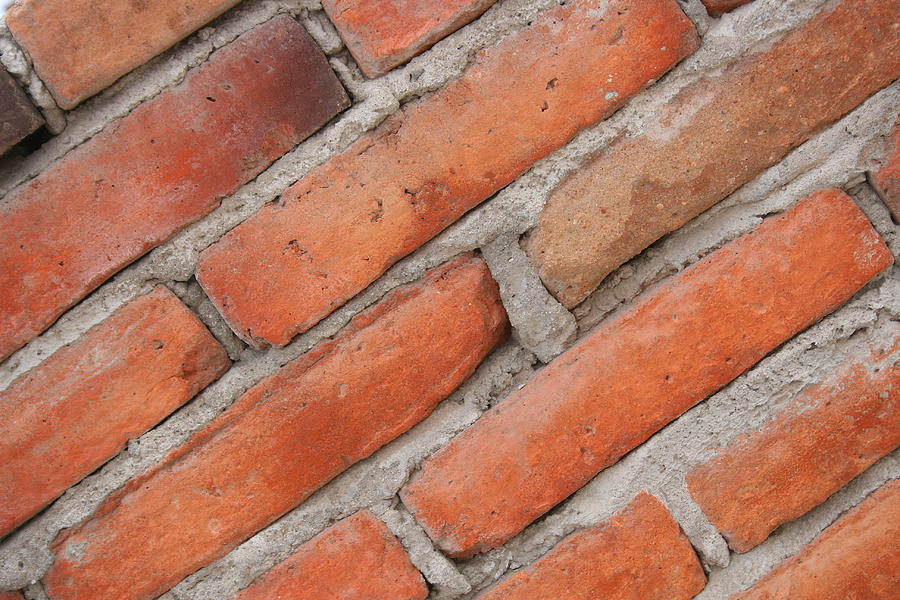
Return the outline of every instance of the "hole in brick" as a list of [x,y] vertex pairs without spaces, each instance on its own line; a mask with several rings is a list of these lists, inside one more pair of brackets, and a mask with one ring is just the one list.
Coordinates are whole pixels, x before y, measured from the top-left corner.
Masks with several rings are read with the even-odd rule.
[[207,95],[206,99],[211,102],[216,102],[216,99],[214,97],[208,96]]

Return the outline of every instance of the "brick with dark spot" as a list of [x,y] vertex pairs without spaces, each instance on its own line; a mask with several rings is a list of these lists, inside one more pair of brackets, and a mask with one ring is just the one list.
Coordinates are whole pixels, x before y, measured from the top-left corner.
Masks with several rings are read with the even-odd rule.
[[44,120],[18,84],[6,70],[0,68],[0,155],[6,153],[10,148],[35,131],[43,124]]

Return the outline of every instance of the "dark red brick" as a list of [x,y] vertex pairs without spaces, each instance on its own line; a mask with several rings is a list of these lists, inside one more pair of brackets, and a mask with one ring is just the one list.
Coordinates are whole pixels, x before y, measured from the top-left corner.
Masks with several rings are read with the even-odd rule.
[[281,16],[259,27],[214,54],[208,63],[191,72],[182,84],[155,97],[74,150],[34,180],[8,195],[0,208],[0,272],[4,272],[4,284],[0,289],[0,361],[51,324],[58,316],[124,266],[219,206],[220,200],[257,175],[273,161],[326,122],[348,101],[323,55],[304,29],[289,16]]
[[193,313],[162,285],[153,291],[130,302],[72,344],[61,349],[36,368],[16,380],[8,389],[0,393],[0,537],[7,534],[121,450],[130,438],[138,437],[195,395],[231,366],[224,350]]
[[236,600],[268,600],[287,597],[293,600],[320,600],[327,598],[346,600],[424,600],[428,594],[428,589],[421,575],[412,564],[405,550],[384,524],[368,511],[360,511],[326,530],[302,546],[293,554],[238,595]]
[[507,335],[508,325],[495,284],[482,260],[466,255],[430,272],[421,281],[392,291],[380,303],[358,316],[332,341],[326,341],[253,387],[236,403],[145,476],[135,479],[106,503],[91,520],[59,537],[53,545],[57,560],[43,581],[52,600],[115,598],[119,600],[147,600],[155,598],[184,577],[223,554],[294,507],[334,477],[422,420],[476,369],[480,361]]
[[785,341],[845,302],[863,285],[893,262],[890,252],[857,206],[842,191],[832,190],[817,193],[787,213],[767,219],[757,230],[721,248],[638,300],[630,311],[605,322],[548,366],[519,391],[508,397],[426,462],[417,478],[401,491],[401,497],[435,542],[451,556],[464,557],[502,544],[672,420],[731,381]]
[[557,546],[531,566],[507,578],[493,589],[478,597],[479,600],[545,600],[559,598],[570,600],[688,600],[704,589],[706,577],[692,546],[664,506],[653,496],[643,491],[624,509],[600,525],[574,533],[563,540]]
[[765,49],[740,59],[719,75],[709,76],[683,90],[670,101],[645,134],[618,139],[551,193],[537,226],[526,241],[525,249],[538,268],[543,283],[570,309],[587,297],[608,274],[665,234],[675,230],[780,160],[793,149],[900,76],[900,3],[877,0],[843,0],[827,4],[820,14]]
[[379,277],[385,270],[525,171],[532,163],[568,142],[578,131],[614,112],[625,100],[697,47],[696,31],[673,0],[612,0],[598,9],[589,0],[575,0],[543,14],[528,27],[479,54],[460,79],[402,109],[373,132],[290,188],[279,201],[267,206],[203,253],[196,277],[238,335],[256,346],[285,344]]
[[45,122],[26,95],[9,73],[0,67],[0,156],[6,152],[13,146],[38,129]]
[[410,59],[443,38],[479,16],[497,0],[322,0],[323,7],[365,75],[371,78],[379,76]]

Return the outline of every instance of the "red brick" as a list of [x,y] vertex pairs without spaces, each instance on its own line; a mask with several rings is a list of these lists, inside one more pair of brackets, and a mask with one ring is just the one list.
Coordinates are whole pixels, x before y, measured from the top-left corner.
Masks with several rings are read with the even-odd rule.
[[365,75],[370,78],[379,76],[410,59],[443,38],[479,16],[497,0],[322,0],[323,7]]
[[730,600],[772,600],[776,599],[805,600],[851,599],[856,600],[896,600],[900,595],[900,518],[900,480],[893,480],[872,494],[861,504],[828,528],[800,553],[782,563],[749,590],[732,596]]
[[482,260],[467,255],[430,272],[422,281],[391,292],[381,303],[356,317],[335,340],[323,343],[250,389],[238,402],[148,474],[133,481],[101,507],[94,518],[55,541],[56,561],[43,582],[52,599],[116,598],[120,600],[155,598],[188,574],[220,556],[297,505],[329,480],[422,420],[474,371],[483,358],[506,336],[508,325],[495,284]]
[[18,592],[0,592],[0,600],[23,600],[22,595]]
[[16,39],[27,51],[33,61],[35,69],[60,106],[65,109],[72,109],[85,99],[104,89],[120,77],[157,55],[236,4],[239,0],[199,0],[150,2],[129,0],[21,0],[9,8],[6,17],[9,28]]
[[856,205],[839,190],[819,192],[785,214],[767,219],[757,230],[723,247],[640,299],[630,311],[605,322],[543,370],[522,389],[502,402],[425,463],[418,478],[401,491],[401,497],[439,546],[453,556],[465,557],[500,545],[669,422],[735,378],[776,347],[849,299],[859,288],[893,262],[889,251]]
[[19,378],[0,396],[0,537],[7,534],[121,450],[129,439],[141,435],[195,395],[231,366],[225,351],[200,322],[168,289],[160,285],[151,293],[131,301],[72,344],[61,349],[36,368]]
[[324,598],[339,598],[343,600],[424,600],[428,594],[428,589],[421,575],[411,563],[405,550],[383,523],[368,511],[361,511],[329,528],[299,548],[296,552],[237,596],[237,600],[268,600],[276,598],[289,598],[293,600],[320,600]]
[[571,176],[551,194],[537,226],[524,244],[545,285],[568,307],[574,307],[591,293],[609,273],[665,234],[676,229],[722,199],[874,93],[900,76],[900,3],[877,0],[844,0],[828,4],[819,15],[762,51],[738,61],[720,75],[707,77],[682,91],[662,109],[658,122],[641,136],[619,139]]
[[707,9],[708,13],[712,16],[717,17],[737,7],[749,2],[751,0],[703,0],[703,3]]
[[24,92],[5,69],[0,68],[0,155],[4,154],[13,146],[43,125],[44,121]]
[[692,546],[664,506],[654,497],[643,491],[624,509],[600,525],[572,534],[530,567],[507,578],[492,590],[480,596],[478,600],[546,600],[552,598],[571,600],[690,600],[705,587],[706,577]]
[[285,15],[253,30],[214,54],[208,63],[190,73],[184,83],[155,97],[64,157],[42,175],[7,196],[0,209],[0,272],[4,272],[4,284],[0,289],[0,361],[52,323],[63,312],[127,264],[219,206],[221,198],[233,192],[333,116],[348,100],[321,52],[301,26]]
[[877,171],[871,174],[870,180],[878,193],[887,206],[896,221],[900,221],[900,125],[894,130],[889,143],[888,154],[884,162]]
[[[265,207],[202,254],[197,278],[236,332],[254,345],[284,345],[296,334],[309,328],[383,273],[386,269],[525,171],[533,162],[560,147],[584,127],[608,116],[633,94],[696,47],[696,32],[673,0],[615,0],[596,10],[588,0],[577,0],[547,12],[531,26],[481,53],[462,77],[437,92],[409,104],[372,133],[289,189],[280,201]],[[618,98],[605,98],[615,90]]]
[[690,493],[735,551],[745,552],[765,540],[776,527],[800,516],[819,504],[880,458],[900,446],[900,326],[896,326],[885,346],[871,347],[871,357],[849,361],[830,379],[805,391],[786,409],[760,431],[739,438],[712,460],[694,469],[687,477]]

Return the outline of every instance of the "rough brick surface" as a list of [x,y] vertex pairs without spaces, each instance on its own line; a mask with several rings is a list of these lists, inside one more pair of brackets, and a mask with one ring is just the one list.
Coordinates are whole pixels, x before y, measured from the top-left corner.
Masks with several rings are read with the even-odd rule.
[[719,16],[737,7],[747,3],[752,0],[702,0],[710,15],[715,16]]
[[871,175],[870,180],[878,193],[888,207],[895,220],[900,222],[900,124],[895,129],[890,139],[888,154],[884,163],[876,172]]
[[21,594],[17,592],[0,592],[0,600],[24,600]]
[[336,339],[322,344],[253,387],[233,406],[147,475],[135,480],[103,506],[93,519],[54,542],[56,561],[43,582],[52,599],[116,598],[121,600],[154,598],[185,576],[224,553],[295,506],[336,475],[416,424],[471,374],[488,352],[506,336],[508,325],[495,284],[482,260],[466,255],[432,271],[420,282],[394,290],[377,305],[356,317]]
[[45,122],[21,88],[6,70],[0,67],[0,156],[27,136],[35,131]]
[[5,535],[118,452],[129,440],[148,430],[228,369],[230,363],[224,350],[200,322],[167,288],[160,286],[151,293],[133,300],[71,345],[63,348],[35,369],[14,382],[8,389],[0,393],[0,536]]
[[490,7],[497,0],[322,0],[323,7],[365,75],[369,77],[377,77],[408,60],[441,39],[477,17]]
[[706,78],[677,95],[642,136],[619,139],[550,194],[539,223],[526,241],[526,251],[536,264],[544,284],[568,307],[574,307],[593,291],[608,274],[663,235],[674,230],[719,201],[767,167],[774,164],[824,126],[839,118],[900,75],[899,3],[880,0],[847,0],[827,4],[820,14],[767,49],[740,60],[722,74]]
[[565,539],[546,555],[528,568],[506,579],[493,589],[480,596],[478,600],[543,600],[562,598],[568,600],[690,600],[705,587],[706,577],[692,546],[664,506],[654,497],[643,491],[624,509],[600,525],[574,533]]
[[827,529],[799,554],[783,562],[749,590],[732,596],[730,600],[821,600],[842,599],[865,600],[896,600],[900,594],[900,480],[893,480],[872,494],[864,502]]
[[5,358],[115,272],[219,205],[220,199],[265,169],[271,162],[330,119],[348,100],[319,49],[301,26],[285,15],[262,25],[214,54],[208,63],[190,73],[184,83],[157,96],[73,151],[37,178],[7,196],[0,208],[0,272],[4,272],[4,285],[0,287],[0,359]]
[[120,77],[153,57],[236,4],[239,0],[192,0],[177,2],[166,0],[152,2],[129,0],[20,0],[9,9],[6,18],[11,32],[32,58],[35,69],[60,106],[65,109],[73,108],[85,99],[104,89]]
[[428,589],[421,575],[411,563],[405,550],[383,523],[368,511],[361,511],[329,528],[299,548],[296,552],[237,596],[237,600],[268,600],[276,598],[289,598],[293,600],[320,600],[327,598],[346,600],[424,600],[428,594]]
[[522,173],[534,162],[569,141],[578,131],[615,111],[627,98],[697,47],[697,34],[674,0],[614,0],[597,9],[588,0],[577,0],[544,13],[534,24],[481,53],[462,77],[437,92],[409,104],[371,134],[291,187],[279,201],[267,206],[203,253],[196,277],[239,336],[256,345],[283,345],[299,332],[303,332],[383,273],[386,269]]
[[507,398],[425,463],[418,478],[401,491],[401,497],[438,545],[453,556],[467,556],[500,545],[673,419],[733,379],[779,345],[849,299],[855,291],[893,262],[889,251],[856,205],[839,190],[816,193],[787,213],[767,219],[757,230],[723,247],[638,301],[630,311],[605,323],[549,365],[518,392]]
[[872,348],[869,358],[848,362],[828,381],[807,390],[762,430],[738,439],[713,460],[694,469],[687,478],[691,495],[736,551],[745,552],[763,541],[776,527],[801,515],[819,504],[880,458],[900,445],[900,327],[895,327],[891,339],[885,340],[886,345]]

